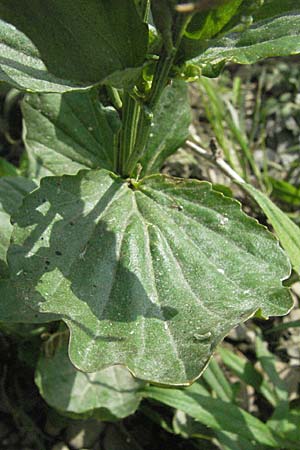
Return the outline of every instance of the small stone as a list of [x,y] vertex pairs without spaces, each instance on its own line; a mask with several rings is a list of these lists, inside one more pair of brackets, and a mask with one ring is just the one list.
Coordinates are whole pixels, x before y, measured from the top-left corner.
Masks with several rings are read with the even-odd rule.
[[63,442],[58,442],[60,443],[55,444],[52,448],[51,450],[70,450],[68,446]]
[[66,440],[71,447],[75,449],[92,448],[96,443],[104,429],[106,425],[101,422],[96,420],[89,420],[87,421],[81,421],[77,423],[73,423],[68,426],[66,430]]

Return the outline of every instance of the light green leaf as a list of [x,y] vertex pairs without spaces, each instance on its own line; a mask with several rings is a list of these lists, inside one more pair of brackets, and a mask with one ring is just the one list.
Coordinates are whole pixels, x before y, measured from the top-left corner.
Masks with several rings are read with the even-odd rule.
[[93,373],[84,373],[76,370],[69,360],[66,345],[61,344],[52,357],[41,356],[38,363],[36,371],[35,381],[44,400],[51,406],[62,413],[70,415],[74,417],[78,416],[93,417],[99,420],[118,420],[126,417],[134,413],[139,405],[141,397],[139,390],[144,384],[134,379],[126,368],[119,366],[115,366]]
[[[186,44],[180,55],[181,59],[189,60],[189,64],[200,67],[204,75],[211,76],[216,76],[226,62],[232,62],[240,64],[251,64],[261,59],[276,56],[286,56],[300,53],[300,10],[298,0],[294,0],[288,9],[279,6],[277,9],[278,15],[273,16],[272,11],[272,5],[269,4],[268,13],[261,18],[254,16],[254,21],[253,25],[241,32],[238,31],[227,34],[221,38],[210,41],[201,40],[197,41],[193,40]],[[278,5],[278,0],[274,0],[274,4]]]
[[40,178],[47,175],[75,174],[82,168],[101,168],[114,170],[114,153],[115,137],[121,124],[117,112],[111,107],[102,106],[98,98],[97,89],[88,92],[59,94],[33,94],[26,96],[22,104],[22,109],[24,120],[24,139],[29,161],[29,177]]
[[241,211],[239,203],[213,191],[209,183],[168,178],[160,175],[149,177],[134,186],[104,170],[98,171],[82,171],[76,176],[50,177],[44,178],[39,189],[26,198],[22,208],[14,218],[16,223],[9,255],[9,261],[12,272],[27,293],[27,304],[41,312],[60,314],[71,330],[70,356],[75,366],[84,371],[96,371],[113,364],[124,364],[139,378],[165,384],[185,384],[194,380],[205,367],[216,345],[232,328],[249,317],[260,307],[266,315],[284,314],[292,307],[289,291],[281,286],[281,280],[289,276],[290,268],[287,258],[272,235]]
[[300,273],[300,228],[282,211],[263,193],[247,183],[243,183],[241,186],[258,204],[265,213],[274,229],[281,244],[287,253],[291,261],[293,267],[296,272]]
[[242,438],[252,441],[255,440],[257,444],[278,448],[278,443],[269,428],[261,421],[247,412],[231,403],[212,398],[202,386],[197,383],[183,390],[175,389],[165,389],[153,386],[145,387],[143,391],[144,396],[158,401],[174,408],[181,410],[199,421],[203,424],[215,430],[237,434]]
[[141,164],[144,169],[144,173],[148,175],[154,173],[158,173],[167,157],[174,153],[185,141],[189,135],[189,126],[191,122],[191,112],[188,97],[187,86],[185,82],[181,81],[174,81],[172,85],[166,87],[158,104],[155,109],[152,124],[151,131],[147,145],[146,152],[141,161]]
[[147,27],[142,22],[138,14],[133,0],[67,0],[0,0],[0,79],[22,90],[45,92],[61,92],[88,87],[106,81],[117,72],[120,83],[124,73],[127,79],[131,70],[137,76],[137,68],[142,66],[147,49]]

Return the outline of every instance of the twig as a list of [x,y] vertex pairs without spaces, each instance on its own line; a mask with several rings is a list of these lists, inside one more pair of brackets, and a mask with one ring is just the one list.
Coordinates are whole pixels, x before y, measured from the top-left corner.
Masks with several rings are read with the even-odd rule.
[[233,180],[237,182],[242,184],[245,183],[244,179],[236,172],[232,169],[228,163],[221,157],[216,154],[216,155],[211,154],[194,142],[187,139],[186,144],[187,146],[198,154],[212,164],[216,166],[226,175]]

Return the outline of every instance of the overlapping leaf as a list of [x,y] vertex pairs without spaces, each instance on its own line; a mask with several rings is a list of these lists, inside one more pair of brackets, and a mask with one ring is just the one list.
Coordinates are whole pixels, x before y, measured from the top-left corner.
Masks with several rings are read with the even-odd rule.
[[41,356],[37,366],[35,380],[41,394],[48,404],[60,412],[74,416],[81,416],[92,417],[102,420],[118,420],[133,414],[139,406],[141,395],[138,391],[144,383],[134,379],[126,368],[119,366],[115,366],[93,373],[85,373],[77,371],[71,363],[68,357],[66,345],[61,344],[52,357]]
[[11,215],[16,211],[21,204],[24,196],[36,188],[35,183],[23,177],[4,177],[0,179],[0,321],[12,322],[37,323],[56,319],[52,315],[44,314],[42,315],[28,307],[24,302],[21,295],[18,294],[18,283],[4,278],[9,277],[6,262],[6,256],[9,245],[13,227],[10,220]]
[[273,56],[285,56],[300,53],[300,10],[298,0],[291,0],[287,3],[280,0],[268,0],[262,10],[258,9],[258,12],[253,14],[253,23],[250,27],[227,34],[222,37],[211,40],[205,39],[185,39],[182,46],[179,57],[183,60],[188,60],[192,64],[200,67],[205,75],[211,75],[216,76],[225,62],[233,62],[241,64],[251,64],[261,59]]
[[64,92],[108,81],[111,75],[118,84],[126,83],[137,75],[143,63],[147,48],[147,29],[139,17],[133,0],[113,0],[109,2],[102,0],[0,0],[0,79],[20,89],[42,92]]
[[12,231],[12,226],[10,220],[11,215],[16,211],[21,204],[24,196],[33,190],[37,186],[32,181],[22,177],[2,177],[0,180],[0,262],[6,263],[6,255],[9,244]]
[[39,178],[48,175],[76,174],[81,168],[101,168],[114,170],[115,146],[115,138],[120,126],[120,121],[117,112],[111,107],[103,107],[98,98],[97,90],[83,93],[49,94],[32,94],[25,97],[22,107],[25,129],[24,138],[29,160],[29,176]]
[[22,298],[26,298],[27,304],[41,312],[60,314],[71,330],[70,355],[75,366],[85,371],[96,371],[112,364],[125,364],[139,378],[167,384],[181,384],[190,382],[203,370],[214,348],[229,330],[261,308],[265,315],[285,314],[292,304],[288,291],[282,287],[280,281],[289,275],[290,268],[286,257],[271,234],[241,211],[238,203],[212,190],[209,182],[185,181],[157,176],[147,178],[134,187],[108,172],[102,171],[82,171],[76,176],[43,178],[40,188],[27,197],[22,208],[15,217],[16,223],[9,255],[10,267],[19,284],[23,286]]

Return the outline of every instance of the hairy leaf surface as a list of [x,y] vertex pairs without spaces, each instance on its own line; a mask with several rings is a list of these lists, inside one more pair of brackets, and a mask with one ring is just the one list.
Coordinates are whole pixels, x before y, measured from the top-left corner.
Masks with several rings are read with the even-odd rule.
[[26,96],[22,104],[25,129],[24,138],[29,160],[29,176],[39,178],[49,175],[75,174],[82,168],[102,168],[114,171],[114,142],[116,134],[121,126],[118,114],[112,107],[104,107],[99,101],[96,89],[89,92],[58,94],[33,94]]
[[260,307],[265,315],[285,314],[293,305],[288,290],[282,288],[280,280],[289,276],[290,268],[287,258],[272,235],[242,212],[238,203],[212,190],[210,183],[189,180],[185,181],[156,175],[132,186],[105,170],[97,171],[82,171],[76,176],[51,177],[42,179],[41,187],[26,198],[23,207],[15,217],[16,224],[9,253],[9,261],[12,272],[22,286],[28,305],[42,312],[60,314],[71,330],[69,353],[75,366],[84,371],[96,371],[112,364],[125,364],[138,378],[166,384],[185,384],[196,378],[205,367],[216,345],[230,329],[250,316]]
[[119,84],[124,77],[125,83],[130,76],[129,72],[137,73],[137,68],[142,66],[147,49],[147,28],[142,22],[138,14],[133,0],[50,0],[0,0],[0,79],[20,89],[42,92],[60,92],[87,87],[100,82],[108,81],[109,77],[118,74]]
[[74,368],[69,359],[66,345],[61,344],[52,357],[48,357],[43,354],[40,358],[37,367],[35,380],[42,396],[49,405],[64,414],[69,414],[73,416],[79,416],[93,417],[99,420],[118,420],[126,417],[134,413],[138,407],[140,402],[141,396],[138,391],[144,383],[134,379],[127,369],[121,366],[113,366],[97,372],[91,373],[84,373],[79,371]]

